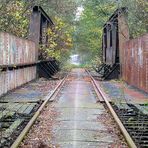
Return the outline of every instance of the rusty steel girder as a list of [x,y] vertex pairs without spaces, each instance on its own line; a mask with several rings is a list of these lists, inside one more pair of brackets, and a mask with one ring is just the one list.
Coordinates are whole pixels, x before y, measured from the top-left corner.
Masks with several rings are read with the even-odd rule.
[[147,34],[143,36],[138,38],[127,41],[123,46],[122,57],[122,76],[125,81],[131,85],[132,85],[139,88],[140,89],[145,91],[148,92],[148,34]]

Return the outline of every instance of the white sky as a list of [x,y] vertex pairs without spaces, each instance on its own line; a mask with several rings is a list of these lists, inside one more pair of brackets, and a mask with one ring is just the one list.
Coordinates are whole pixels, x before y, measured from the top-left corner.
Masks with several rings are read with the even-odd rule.
[[80,17],[83,12],[84,9],[83,6],[81,6],[77,8],[76,16],[76,20],[79,20]]

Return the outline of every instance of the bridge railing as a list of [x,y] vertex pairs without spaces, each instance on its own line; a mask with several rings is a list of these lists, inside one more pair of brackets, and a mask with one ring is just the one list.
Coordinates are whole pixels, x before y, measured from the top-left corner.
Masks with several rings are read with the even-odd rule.
[[18,87],[36,78],[36,65],[37,61],[36,54],[37,50],[34,42],[30,41],[25,39],[19,38],[13,35],[7,33],[1,32],[0,35],[0,96],[1,96],[5,94],[9,91]]

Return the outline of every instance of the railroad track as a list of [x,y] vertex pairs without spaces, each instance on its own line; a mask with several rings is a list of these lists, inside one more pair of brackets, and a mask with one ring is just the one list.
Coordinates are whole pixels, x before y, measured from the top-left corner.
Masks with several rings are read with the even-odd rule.
[[[74,80],[75,83],[74,84],[76,85],[74,86],[75,89],[75,86],[77,85],[75,81],[75,75],[72,74],[68,77],[68,80],[65,78],[62,83],[58,86],[57,89],[55,89],[55,93],[49,97],[48,96],[46,102],[44,102],[44,104],[42,104],[42,105],[34,116],[30,121],[27,126],[25,127],[25,129],[22,131],[22,133],[19,135],[19,137],[16,139],[16,141],[13,143],[12,148],[15,148],[18,147],[21,142],[23,140],[24,137],[27,133],[32,125],[33,125],[33,123],[34,123],[37,117],[37,118],[41,111],[47,102],[49,101],[49,99],[51,99],[52,97],[55,98],[57,94],[61,91],[60,88],[64,88],[62,86],[64,86],[67,85],[66,79],[68,81]],[[128,133],[125,132],[126,130],[124,130],[124,134],[126,133],[126,138],[127,138],[127,140],[129,143],[130,146],[132,146],[132,147],[137,147],[134,145],[134,142],[132,141],[132,139],[130,140],[130,142],[129,142],[130,136],[128,135]],[[91,85],[92,89],[97,89],[95,88],[95,84],[93,83],[93,81],[90,82],[90,85]],[[92,77],[88,75],[88,77],[86,78],[87,80],[84,80],[84,81],[88,81],[89,78],[89,82],[91,80]],[[81,76],[78,76],[78,82],[80,80],[81,83],[81,79],[85,79],[85,78],[82,78],[83,76],[81,77]],[[76,125],[76,123],[75,122],[78,122],[78,121],[75,121],[75,119],[76,117],[74,117],[74,119],[72,118],[72,121],[71,122],[74,120],[75,121],[74,123],[74,125]],[[67,115],[66,115],[66,119],[65,118],[63,119],[65,123],[65,120],[67,120],[69,117],[67,117]],[[101,99],[101,96],[98,94],[98,98]],[[73,89],[68,87],[68,88],[65,88],[67,91],[68,89]],[[80,120],[79,124],[83,124],[81,123],[81,120],[84,120],[84,119],[82,119]],[[64,105],[65,108],[67,108],[67,106],[65,106],[66,104]],[[82,82],[84,86],[85,83]],[[98,91],[96,90],[96,93],[98,93]],[[62,93],[64,90],[62,89]],[[74,116],[72,114],[70,116]],[[119,123],[121,127],[121,123]],[[78,98],[75,98],[77,100]],[[87,107],[84,110],[86,110]],[[82,109],[82,112],[83,112],[83,109]],[[65,114],[62,112],[62,114]],[[77,113],[74,113],[74,114],[77,114]],[[69,130],[69,128],[67,127],[68,129]],[[82,131],[85,130],[83,129]],[[70,86],[72,86],[72,84]],[[92,85],[94,85],[94,87]],[[82,89],[81,86],[80,87]],[[76,90],[77,92],[78,90]],[[56,110],[58,110],[58,108]],[[57,133],[59,135],[59,133]],[[76,102],[78,103],[77,101]],[[86,116],[86,115],[83,115]],[[64,85],[64,84],[66,84]],[[54,94],[56,94],[54,95]],[[77,104],[77,105],[79,105]],[[76,110],[74,109],[74,110]],[[70,112],[72,112],[70,111]],[[117,119],[117,117],[116,118]],[[65,126],[67,126],[65,125]],[[71,125],[71,126],[73,126]],[[81,128],[79,127],[79,128]],[[123,127],[122,128],[123,129]],[[69,131],[69,132],[71,132]],[[66,82],[66,83],[65,82]],[[91,82],[92,82],[92,83]],[[93,90],[94,91],[94,90]],[[67,92],[68,93],[68,92]],[[54,97],[53,96],[54,96]],[[70,99],[70,98],[69,98]],[[58,106],[59,106],[59,105]],[[82,105],[83,106],[83,105]],[[72,110],[73,110],[73,109]],[[89,110],[90,111],[90,110]],[[93,113],[92,113],[93,114]],[[95,113],[96,114],[96,113]],[[65,116],[64,116],[65,117]],[[63,118],[63,117],[62,117]],[[78,120],[78,119],[77,119]],[[119,120],[119,119],[118,119]],[[63,122],[63,121],[62,121]],[[68,122],[68,121],[67,121]],[[92,122],[93,123],[93,122]],[[75,126],[74,126],[75,127]],[[66,134],[66,133],[65,133]],[[76,134],[76,133],[75,133]],[[90,141],[91,141],[91,140]],[[132,142],[133,142],[133,143]]]
[[[51,92],[48,93],[46,97],[40,100],[38,100],[39,98],[33,99],[35,98],[31,98],[34,97],[38,95],[38,92],[36,92],[36,94],[34,94],[31,89],[30,92],[25,92],[28,93],[23,95],[24,94],[20,94],[22,98],[24,95],[27,100],[24,102],[20,102],[20,99],[19,93],[17,94],[16,92],[22,92],[22,89],[26,88],[29,89],[25,86],[18,90],[10,95],[8,94],[3,100],[1,97],[0,110],[0,146],[1,148],[6,147],[10,147],[12,144],[12,147],[17,147],[18,144],[19,146],[19,142],[17,144],[14,141],[20,141],[21,137],[22,139],[28,131],[29,129],[33,124],[43,108],[46,104],[51,98],[59,89],[59,88],[63,83],[65,79],[65,78],[61,80],[55,89]],[[30,98],[30,100],[26,98],[27,96],[31,97],[27,94],[30,94],[30,95],[34,95]],[[29,87],[34,85],[38,85],[38,84],[34,82],[35,83],[28,86]],[[9,96],[14,100],[10,102],[9,101],[10,99],[8,98]],[[18,98],[12,98],[16,96],[18,97]],[[21,99],[24,101],[24,98]],[[4,100],[6,97],[6,101]],[[18,99],[18,103],[17,100],[17,99]],[[24,89],[23,92],[24,93]]]
[[[147,136],[148,132],[148,123],[147,125],[148,120],[147,116],[146,116],[142,113],[139,114],[138,109],[133,106],[128,105],[128,108],[120,108],[114,104],[110,103],[95,80],[90,74],[88,71],[87,71],[91,79],[92,84],[94,87],[94,89],[99,99],[100,99],[99,102],[105,103],[105,106],[107,106],[112,115],[114,119],[118,125],[127,142],[129,146],[129,147],[134,148],[138,147],[143,148],[148,146]],[[15,148],[18,147],[34,123],[44,107],[49,101],[54,101],[51,99],[55,98],[55,97],[61,89],[65,82],[67,77],[65,77],[58,85],[54,90],[52,94],[48,95],[47,96],[45,100],[40,106],[34,115],[29,118],[28,118],[27,122],[28,121],[26,125],[20,134],[14,142],[11,147],[11,148]]]
[[140,148],[144,148],[148,147],[148,117],[147,113],[140,112],[142,111],[137,108],[141,105],[138,105],[138,107],[136,107],[137,105],[121,103],[119,104],[111,103],[107,97],[104,93],[101,88],[97,82],[89,72],[90,71],[87,71],[91,78],[98,95],[102,97],[103,98],[99,101],[106,103],[104,104],[107,105],[108,108],[114,118],[125,138],[128,144],[131,148],[137,147]]
[[20,144],[30,129],[34,123],[37,119],[43,109],[50,100],[52,102],[53,100],[51,99],[55,96],[53,95],[57,96],[56,95],[60,90],[60,89],[64,83],[67,77],[66,75],[56,87],[53,91],[53,92],[46,96],[44,100],[45,100],[41,105],[33,116],[21,132],[17,138],[13,143],[11,146],[11,148],[17,148]]

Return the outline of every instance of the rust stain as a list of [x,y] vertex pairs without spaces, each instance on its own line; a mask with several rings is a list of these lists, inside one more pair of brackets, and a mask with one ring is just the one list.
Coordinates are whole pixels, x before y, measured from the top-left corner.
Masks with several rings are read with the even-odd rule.
[[123,46],[122,66],[122,75],[123,79],[131,85],[132,85],[138,88],[147,92],[148,92],[148,34],[147,34],[143,36],[132,40],[127,41]]
[[18,87],[36,78],[36,66],[32,66],[34,67],[22,68],[24,69],[18,69],[10,71],[0,72],[0,86],[3,86],[1,87],[0,88],[0,96],[1,96],[9,91]]
[[16,36],[6,33],[2,32],[0,34],[0,56],[1,54],[0,62],[0,66],[15,65],[22,65],[26,64],[35,63],[36,61],[36,55],[37,49],[36,51],[35,43],[31,41],[16,37]]
[[[31,41],[17,37],[8,33],[0,32],[0,68],[4,66],[5,67],[10,66],[14,67],[19,65],[23,65],[36,63],[36,55],[37,49],[36,51],[35,43]],[[36,78],[36,66],[32,66],[32,67],[23,68],[19,69],[6,69],[6,71],[0,71],[0,87],[0,96],[1,96],[11,90]]]

